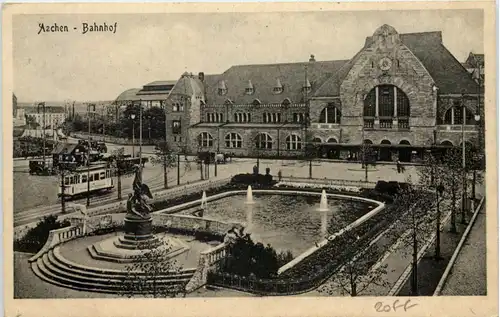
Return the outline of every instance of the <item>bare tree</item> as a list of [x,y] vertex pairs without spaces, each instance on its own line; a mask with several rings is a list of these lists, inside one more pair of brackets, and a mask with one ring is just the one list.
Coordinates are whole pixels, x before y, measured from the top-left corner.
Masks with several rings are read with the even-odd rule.
[[179,295],[185,296],[185,287],[188,281],[181,281],[175,284],[165,283],[167,280],[175,278],[174,275],[181,272],[181,267],[172,259],[168,259],[168,255],[171,251],[171,248],[167,241],[162,241],[159,247],[151,245],[146,247],[141,254],[134,257],[134,262],[126,266],[126,275],[120,280],[119,295],[127,297],[133,297],[138,295],[155,298],[170,297],[175,297]]
[[176,166],[177,162],[176,155],[169,143],[165,141],[158,142],[156,155],[152,159],[152,163],[155,165],[162,165],[164,174],[164,188],[167,189],[168,187],[168,169]]
[[381,253],[375,245],[372,245],[367,248],[355,256],[347,263],[335,274],[331,283],[326,283],[318,290],[329,295],[335,295],[339,290],[342,295],[357,296],[360,294],[371,285],[377,285],[385,287],[389,287],[389,284],[384,278],[387,273],[387,264],[381,265],[378,261]]
[[401,234],[401,231],[397,230],[396,238],[400,240],[403,252],[411,251],[412,257],[411,264],[412,268],[411,283],[411,292],[413,296],[418,296],[418,271],[417,269],[419,248],[434,231],[433,225],[436,218],[433,207],[434,200],[427,190],[423,190],[421,186],[416,185],[412,183],[411,178],[408,178],[406,185],[400,184],[400,190],[394,202],[395,208],[402,210],[403,214],[399,220],[400,224],[398,227],[405,231]]
[[441,231],[440,227],[441,219],[441,203],[446,197],[447,192],[445,192],[446,176],[446,167],[437,153],[430,153],[430,155],[426,156],[422,165],[416,168],[419,178],[419,184],[433,192],[435,197],[436,217],[436,225],[435,230],[436,237],[434,257],[437,260],[441,259]]

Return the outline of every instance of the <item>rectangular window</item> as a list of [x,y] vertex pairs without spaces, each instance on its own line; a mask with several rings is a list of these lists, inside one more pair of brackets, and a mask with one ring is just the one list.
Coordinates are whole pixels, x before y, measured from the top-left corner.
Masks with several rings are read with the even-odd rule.
[[106,178],[105,173],[106,172],[101,172],[99,177],[101,178],[99,179],[105,179]]
[[94,178],[93,180],[93,174],[90,174],[89,177],[89,182],[93,182]]
[[173,134],[180,134],[181,132],[181,121],[179,120],[173,120],[172,123],[172,130]]
[[64,183],[65,185],[69,185],[70,184],[70,180],[69,177],[65,177],[64,179]]
[[81,176],[82,180],[82,183],[87,183],[87,175],[83,175]]
[[94,176],[94,181],[100,180],[99,179],[99,173],[95,173]]

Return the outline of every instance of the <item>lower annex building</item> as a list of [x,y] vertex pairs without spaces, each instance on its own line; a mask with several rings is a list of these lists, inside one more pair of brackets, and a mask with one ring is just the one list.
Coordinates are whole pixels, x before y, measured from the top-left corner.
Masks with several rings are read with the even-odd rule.
[[[379,160],[396,160],[409,161],[415,156],[423,155],[423,147],[435,144],[460,145],[464,136],[467,143],[477,139],[480,125],[477,120],[484,120],[484,111],[480,106],[483,102],[483,88],[465,67],[443,45],[441,32],[400,34],[391,26],[383,25],[367,38],[363,47],[351,60],[316,61],[313,54],[308,62],[279,64],[233,66],[220,75],[206,75],[200,72],[197,76],[186,73],[177,81],[165,98],[167,117],[167,133],[173,146],[189,152],[212,151],[247,156],[304,156],[306,142],[317,145],[344,144],[322,152],[324,156],[344,158],[355,155],[363,143],[373,144]],[[415,147],[402,149],[396,145],[407,145]],[[377,149],[378,144],[386,145]]]

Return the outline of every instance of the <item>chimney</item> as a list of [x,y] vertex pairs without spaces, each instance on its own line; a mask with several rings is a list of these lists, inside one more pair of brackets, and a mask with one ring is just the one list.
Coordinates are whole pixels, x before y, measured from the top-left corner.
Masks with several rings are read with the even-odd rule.
[[310,56],[309,62],[315,62],[316,60],[315,61],[315,57],[312,53]]
[[204,82],[204,72],[199,72],[198,77],[201,82]]

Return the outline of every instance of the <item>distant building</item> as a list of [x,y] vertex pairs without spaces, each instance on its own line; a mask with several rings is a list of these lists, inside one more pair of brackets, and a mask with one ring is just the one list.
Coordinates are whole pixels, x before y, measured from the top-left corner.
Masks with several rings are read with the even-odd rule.
[[184,73],[178,81],[157,81],[144,85],[142,89],[137,88],[126,90],[115,99],[116,112],[116,117],[118,118],[127,105],[140,104],[146,109],[153,107],[158,107],[166,111],[167,125],[166,125],[168,140],[173,148],[178,149],[186,147],[188,142],[187,138],[189,126],[199,122],[200,118],[200,106],[204,101],[203,74],[200,73],[198,77],[192,74]]
[[59,127],[59,126],[63,124],[66,118],[66,112],[64,107],[60,106],[54,106],[46,105],[45,110],[45,121],[44,120],[44,112],[42,107],[38,107],[34,106],[30,107],[24,107],[25,116],[33,118],[33,121],[37,123],[42,129],[45,122],[45,127],[46,128],[55,129]]

